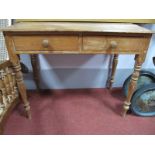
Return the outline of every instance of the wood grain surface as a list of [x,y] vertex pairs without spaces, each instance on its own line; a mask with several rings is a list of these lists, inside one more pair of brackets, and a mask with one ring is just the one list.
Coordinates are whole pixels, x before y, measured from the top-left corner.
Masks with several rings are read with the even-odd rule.
[[37,31],[37,32],[41,31],[45,32],[49,31],[56,32],[64,32],[62,31],[69,32],[96,32],[115,33],[134,33],[147,34],[153,33],[153,32],[145,28],[139,26],[135,24],[123,23],[92,23],[70,22],[20,22],[6,28],[2,29],[3,31],[22,32],[32,32]]

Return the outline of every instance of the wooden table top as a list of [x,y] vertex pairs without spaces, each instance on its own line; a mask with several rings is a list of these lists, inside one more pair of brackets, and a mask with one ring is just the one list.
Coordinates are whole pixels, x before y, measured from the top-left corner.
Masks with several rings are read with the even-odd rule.
[[8,32],[46,32],[44,31],[49,32],[94,32],[113,33],[119,33],[136,34],[151,34],[154,32],[152,31],[142,27],[135,24],[123,23],[101,23],[81,22],[83,23],[79,22],[20,22],[5,28],[1,31]]

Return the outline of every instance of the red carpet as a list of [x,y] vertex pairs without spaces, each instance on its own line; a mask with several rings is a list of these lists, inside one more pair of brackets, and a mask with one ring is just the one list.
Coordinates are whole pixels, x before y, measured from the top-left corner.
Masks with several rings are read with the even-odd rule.
[[82,90],[62,90],[46,91],[41,93],[31,92],[28,93],[29,99],[31,106],[32,116],[32,120],[28,120],[24,117],[20,115],[22,107],[22,105],[18,106],[13,112],[6,124],[4,134],[67,134],[155,134],[155,117],[148,117],[150,118],[143,117],[139,117],[132,114],[128,114],[126,118],[122,118],[120,115],[124,98],[120,89],[115,90],[111,91],[104,89],[86,89]]

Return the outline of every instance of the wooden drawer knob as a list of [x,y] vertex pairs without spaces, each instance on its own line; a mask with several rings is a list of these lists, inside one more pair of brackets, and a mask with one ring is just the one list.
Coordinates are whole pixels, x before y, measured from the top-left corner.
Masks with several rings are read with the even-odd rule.
[[49,45],[49,41],[45,39],[46,40],[43,40],[42,44],[44,48],[47,48]]
[[117,42],[115,41],[111,41],[110,43],[110,47],[113,49],[117,47]]

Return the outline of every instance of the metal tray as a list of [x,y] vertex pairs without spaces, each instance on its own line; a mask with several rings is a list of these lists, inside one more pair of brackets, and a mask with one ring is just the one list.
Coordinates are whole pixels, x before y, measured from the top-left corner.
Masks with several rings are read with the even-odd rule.
[[[155,74],[151,73],[153,72],[142,70],[140,73],[140,74],[137,84],[137,89],[136,90],[146,85],[150,84],[155,83]],[[125,81],[123,85],[123,92],[126,97],[128,93],[128,89],[130,81],[132,75],[130,75]]]
[[149,84],[142,87],[137,90],[133,95],[131,101],[131,107],[130,107],[132,112],[137,115],[142,116],[155,116],[155,83],[151,84]]

